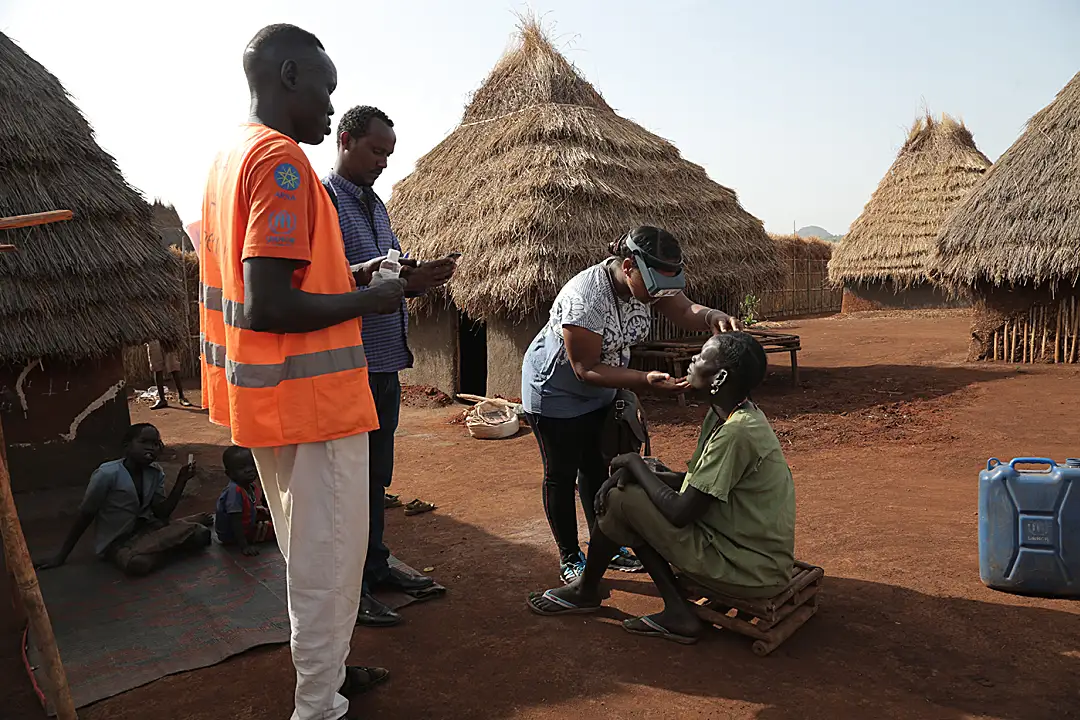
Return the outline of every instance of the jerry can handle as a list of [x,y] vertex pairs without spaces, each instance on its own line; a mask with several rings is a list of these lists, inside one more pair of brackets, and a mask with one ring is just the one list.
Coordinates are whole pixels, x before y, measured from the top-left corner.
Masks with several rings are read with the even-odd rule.
[[993,470],[994,468],[1003,464],[1000,459],[995,457],[991,457],[987,462],[987,471]]
[[1017,464],[1048,465],[1049,467],[1048,472],[1053,470],[1056,466],[1056,464],[1054,460],[1047,458],[1027,457],[1013,458],[1009,464],[1010,468],[1014,470]]

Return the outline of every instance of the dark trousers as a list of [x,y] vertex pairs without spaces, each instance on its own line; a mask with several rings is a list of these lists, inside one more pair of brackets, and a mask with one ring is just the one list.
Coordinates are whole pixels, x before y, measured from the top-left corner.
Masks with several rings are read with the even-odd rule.
[[373,584],[384,580],[389,574],[388,560],[390,552],[384,541],[385,519],[385,490],[391,485],[394,465],[394,436],[398,425],[401,399],[401,387],[398,373],[369,373],[369,381],[377,412],[380,428],[369,434],[369,448],[370,516],[368,548],[364,571],[364,585],[366,591]]
[[575,483],[578,488],[583,508],[590,530],[595,524],[594,499],[599,489],[608,477],[608,469],[601,455],[600,444],[601,432],[609,409],[604,408],[581,416],[572,418],[554,418],[531,414],[525,415],[537,439],[544,468],[542,495],[544,510],[559,550],[561,560],[577,559],[580,552],[575,495]]

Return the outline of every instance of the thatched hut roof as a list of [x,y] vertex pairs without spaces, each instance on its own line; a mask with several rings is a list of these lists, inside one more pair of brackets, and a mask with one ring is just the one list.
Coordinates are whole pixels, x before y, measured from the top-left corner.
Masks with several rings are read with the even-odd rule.
[[897,157],[848,233],[834,250],[829,266],[829,279],[835,283],[865,284],[889,281],[898,289],[929,281],[928,268],[936,237],[949,211],[961,201],[983,177],[992,163],[976,146],[972,134],[963,124],[944,114],[939,121],[927,115],[915,122]]
[[164,202],[160,199],[155,199],[151,206],[154,226],[166,247],[174,246],[186,250],[191,249],[191,244],[178,213],[173,205]]
[[184,333],[174,309],[182,303],[179,261],[167,252],[153,226],[150,206],[124,179],[111,156],[96,145],[91,128],[57,79],[6,36],[0,35],[0,147],[0,217],[67,208],[73,211],[74,219],[66,222],[20,230],[3,231],[3,242],[17,244],[18,251],[0,255],[0,363],[24,361],[45,356],[73,359],[98,356],[120,347],[153,339],[176,340]]
[[1057,94],[1056,99],[1030,119],[1024,132],[1000,158],[983,182],[953,211],[937,239],[932,264],[943,283],[955,290],[983,283],[998,286],[1077,284],[1080,279],[1080,72]]
[[813,237],[804,237],[794,234],[779,235],[770,233],[770,237],[776,246],[781,259],[789,262],[793,259],[829,260],[836,244]]
[[455,305],[476,318],[522,318],[553,299],[563,284],[581,269],[604,258],[608,244],[637,224],[653,224],[669,230],[683,243],[692,293],[699,297],[736,296],[777,286],[781,273],[774,248],[758,219],[743,210],[733,191],[712,181],[701,167],[684,160],[674,145],[615,113],[599,93],[552,45],[535,21],[524,21],[515,47],[505,54],[467,105],[461,125],[418,162],[413,173],[395,185],[389,209],[402,244],[417,256],[431,257],[455,250],[464,253],[448,292]]

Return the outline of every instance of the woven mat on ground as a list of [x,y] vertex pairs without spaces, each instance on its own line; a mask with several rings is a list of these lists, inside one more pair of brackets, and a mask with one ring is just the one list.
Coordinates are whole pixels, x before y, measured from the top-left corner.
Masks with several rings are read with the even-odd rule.
[[[284,561],[274,545],[262,545],[259,557],[244,557],[215,543],[202,555],[178,561],[145,578],[127,578],[109,564],[92,559],[39,573],[39,579],[76,707],[82,707],[173,674],[214,665],[231,656],[261,645],[287,643],[290,636],[286,597]],[[31,678],[39,689],[48,687],[47,675],[33,637],[28,633],[25,656]],[[380,600],[396,609],[422,599],[399,593],[379,593]],[[419,573],[393,557],[390,563],[411,574]]]

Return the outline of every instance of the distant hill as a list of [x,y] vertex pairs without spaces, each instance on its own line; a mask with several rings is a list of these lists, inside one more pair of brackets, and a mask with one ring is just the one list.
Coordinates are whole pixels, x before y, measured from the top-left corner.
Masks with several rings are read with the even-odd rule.
[[812,237],[824,240],[834,240],[838,238],[819,226],[811,225],[802,228],[796,231],[796,235],[803,238]]

